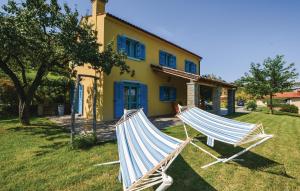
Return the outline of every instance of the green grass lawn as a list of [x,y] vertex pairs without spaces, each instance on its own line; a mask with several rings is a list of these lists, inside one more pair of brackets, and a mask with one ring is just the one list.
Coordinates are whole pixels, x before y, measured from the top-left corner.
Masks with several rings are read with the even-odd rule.
[[[68,132],[45,119],[35,118],[32,122],[32,127],[21,127],[16,119],[0,120],[0,190],[121,190],[122,186],[117,180],[118,170],[118,165],[101,167],[93,167],[94,164],[110,161],[118,159],[116,142],[105,143],[85,150],[71,150],[68,145],[69,137]],[[300,190],[300,117],[281,115],[271,115],[263,113],[252,113],[250,114],[232,116],[236,119],[255,123],[262,122],[267,133],[275,134],[274,138],[242,156],[243,162],[224,164],[218,164],[204,170],[200,166],[213,160],[204,154],[191,145],[187,146],[182,153],[171,166],[168,173],[173,177],[174,183],[169,190]],[[228,145],[217,143],[214,149],[207,148],[202,142],[206,141],[204,137],[189,129],[191,134],[198,137],[198,144],[203,146],[219,156],[227,156],[241,150]],[[182,127],[172,127],[164,131],[172,136],[184,139],[184,132]]]

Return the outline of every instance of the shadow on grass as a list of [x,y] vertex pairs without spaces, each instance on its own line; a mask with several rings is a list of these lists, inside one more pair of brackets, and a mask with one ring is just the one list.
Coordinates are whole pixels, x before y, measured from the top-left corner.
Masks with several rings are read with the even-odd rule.
[[250,113],[243,112],[245,113],[241,112],[238,112],[224,116],[227,118],[231,118],[230,119],[243,116],[245,115],[249,115]]
[[170,167],[167,173],[173,178],[174,182],[172,186],[171,186],[169,190],[188,190],[190,191],[197,190],[216,191],[216,189],[202,178],[198,173],[194,171],[184,159],[180,154]]
[[87,142],[88,143],[82,143],[81,145],[77,145],[76,147],[76,144],[74,148],[73,146],[73,150],[81,151],[85,150],[83,151],[87,151],[95,147],[101,146],[101,147],[106,145],[107,144],[117,144],[117,140],[105,140],[103,141],[99,140],[95,143],[91,143]]
[[[259,171],[276,175],[281,176],[288,178],[295,179],[295,178],[287,174],[284,164],[282,164],[262,156],[252,152],[248,151],[242,155],[239,158],[244,160],[239,160],[232,162],[231,160],[230,164],[235,165],[240,165],[249,169]],[[245,148],[239,147],[234,147],[230,145],[222,143],[218,141],[215,141],[215,144],[213,149],[221,155],[221,158],[227,158],[235,154],[244,149]],[[204,144],[206,144],[206,137],[204,136],[198,136],[195,138]]]
[[273,114],[271,114],[271,113],[270,109],[269,109],[265,107],[261,107],[263,108],[259,108],[255,111],[258,112],[260,112],[266,114],[283,116],[299,117],[300,117],[300,115],[298,113],[284,112],[286,111],[275,110],[274,109]]
[[23,126],[19,125],[14,127],[8,128],[9,131],[20,132],[31,135],[36,136],[37,136],[44,139],[50,143],[51,144],[46,144],[38,147],[42,150],[35,151],[35,155],[38,156],[42,156],[52,152],[56,150],[66,146],[69,144],[69,140],[67,139],[69,136],[69,131],[66,129],[51,123],[50,123],[39,121],[35,123],[28,126]]
[[10,128],[8,128],[8,130],[18,132],[22,132],[29,133],[32,135],[38,135],[43,138],[45,137],[49,140],[52,140],[60,138],[65,138],[67,137],[66,133],[70,132],[66,129],[56,125],[44,123],[38,124],[34,124],[27,126],[18,126]]

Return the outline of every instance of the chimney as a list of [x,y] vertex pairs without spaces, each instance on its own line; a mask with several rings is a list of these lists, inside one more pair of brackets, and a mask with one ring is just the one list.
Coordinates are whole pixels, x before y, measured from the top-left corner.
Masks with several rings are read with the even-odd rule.
[[105,12],[105,6],[108,0],[91,0],[92,4],[92,16],[96,16],[98,14],[104,14]]

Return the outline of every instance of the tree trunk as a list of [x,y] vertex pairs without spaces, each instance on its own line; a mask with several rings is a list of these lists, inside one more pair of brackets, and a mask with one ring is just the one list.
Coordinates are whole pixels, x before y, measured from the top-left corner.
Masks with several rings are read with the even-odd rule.
[[270,106],[271,114],[275,113],[273,111],[273,96],[271,92],[270,97]]
[[29,117],[30,117],[29,111],[30,105],[29,103],[20,99],[19,102],[19,118],[22,125],[30,125],[30,121]]

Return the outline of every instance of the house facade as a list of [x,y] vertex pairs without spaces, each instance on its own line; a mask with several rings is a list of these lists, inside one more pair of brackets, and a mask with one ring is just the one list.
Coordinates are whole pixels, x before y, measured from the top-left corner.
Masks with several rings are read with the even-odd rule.
[[274,96],[274,98],[280,99],[284,99],[285,100],[287,104],[294,105],[297,107],[298,107],[298,112],[300,115],[300,89],[298,85],[298,88],[293,89],[293,91],[291,92],[276,93]]
[[[119,68],[113,68],[110,75],[98,73],[87,65],[76,68],[77,74],[95,76],[100,79],[97,82],[97,98],[96,100],[97,120],[109,120],[121,118],[124,109],[130,109],[143,108],[145,112],[148,116],[157,116],[166,115],[174,113],[174,106],[178,103],[183,105],[196,106],[200,106],[200,99],[201,85],[212,87],[213,94],[213,107],[216,114],[220,109],[220,99],[222,86],[228,90],[228,109],[229,113],[234,112],[234,94],[235,86],[227,83],[210,79],[205,79],[200,76],[200,65],[202,57],[190,51],[115,16],[105,12],[105,0],[92,0],[92,16],[83,17],[96,28],[98,43],[105,45],[113,41],[116,50],[125,52],[127,55],[126,63],[134,71],[134,75],[130,74],[126,74],[120,75]],[[85,117],[92,117],[93,107],[93,78],[84,78],[80,79],[78,108],[77,111]],[[99,51],[103,51],[103,45]]]

